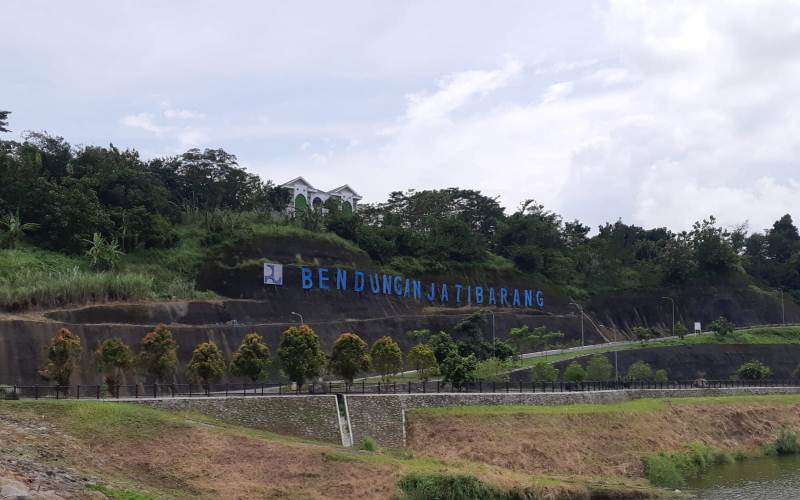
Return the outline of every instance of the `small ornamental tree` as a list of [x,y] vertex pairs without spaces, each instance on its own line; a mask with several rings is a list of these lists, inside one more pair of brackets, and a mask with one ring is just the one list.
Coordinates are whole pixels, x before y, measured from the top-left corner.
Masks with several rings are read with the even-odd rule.
[[654,372],[653,380],[656,382],[663,383],[668,381],[668,373],[667,371],[663,369],[659,369]]
[[269,347],[263,343],[263,338],[256,333],[251,333],[246,335],[236,352],[233,353],[230,368],[233,375],[238,376],[247,377],[253,382],[264,379],[267,375],[268,370],[271,364]]
[[403,366],[403,357],[402,352],[398,344],[390,336],[384,336],[376,341],[371,348],[370,352],[373,368],[380,373],[384,381],[388,380],[389,376],[397,373],[401,371]]
[[407,365],[416,370],[419,380],[424,382],[438,373],[438,364],[433,351],[427,344],[419,344],[410,350],[407,356]]
[[717,320],[713,321],[708,327],[714,332],[716,336],[721,337],[726,337],[734,331],[734,324],[727,320],[724,316],[720,316]]
[[757,360],[753,360],[743,364],[737,369],[736,374],[740,380],[762,380],[770,378],[772,373],[770,368]]
[[304,384],[306,380],[318,377],[322,374],[326,359],[321,347],[320,339],[308,325],[292,326],[284,332],[277,353],[280,364],[282,370],[289,379],[297,384],[299,390]]
[[456,352],[451,352],[440,366],[440,371],[443,377],[444,383],[451,383],[454,389],[461,390],[467,382],[475,380],[475,374],[478,363],[477,359],[473,354],[463,357]]
[[679,339],[683,340],[688,333],[688,329],[687,328],[682,322],[678,322],[675,326],[675,334]]
[[177,344],[172,335],[171,331],[164,325],[160,324],[152,331],[145,335],[142,341],[141,351],[139,355],[139,361],[144,370],[155,379],[156,383],[160,383],[173,373],[177,364]]
[[531,374],[532,382],[553,382],[557,380],[559,375],[559,369],[550,364],[545,361],[539,361],[532,367]]
[[98,370],[103,373],[105,383],[112,394],[116,394],[124,372],[132,367],[134,359],[133,355],[128,345],[118,338],[112,338],[104,341],[100,344],[95,352],[95,363]]
[[46,356],[47,362],[39,371],[40,376],[45,380],[50,381],[54,381],[60,386],[68,386],[70,381],[71,374],[78,365],[82,349],[80,337],[63,327],[59,332],[50,342],[46,351]]
[[586,375],[585,379],[591,381],[607,381],[613,379],[613,367],[606,356],[597,354],[591,357],[586,368]]
[[334,344],[332,354],[330,360],[330,368],[333,373],[341,377],[348,383],[352,383],[356,375],[360,372],[366,371],[370,368],[371,362],[368,344],[357,335],[350,333],[343,333],[337,339]]
[[630,381],[645,381],[653,379],[653,370],[649,364],[641,360],[639,360],[632,364],[628,369],[626,378]]
[[563,374],[564,381],[571,382],[580,382],[586,379],[586,371],[581,364],[576,361],[571,363],[564,371],[564,376]]
[[210,341],[199,344],[193,352],[192,358],[187,366],[188,370],[195,378],[200,383],[208,390],[210,383],[219,380],[225,372],[226,366],[224,358],[218,346],[214,342]]

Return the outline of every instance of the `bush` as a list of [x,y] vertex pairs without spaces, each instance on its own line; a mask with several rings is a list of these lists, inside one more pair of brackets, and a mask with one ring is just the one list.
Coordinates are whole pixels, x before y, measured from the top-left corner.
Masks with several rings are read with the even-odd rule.
[[226,364],[221,351],[214,342],[210,341],[199,344],[193,352],[192,358],[187,366],[189,371],[206,389],[210,383],[219,380],[225,372],[226,368]]
[[667,488],[680,488],[685,486],[686,482],[683,474],[678,467],[676,461],[670,456],[666,454],[659,454],[646,457],[643,460],[646,475],[649,481],[654,485]]
[[545,361],[538,361],[531,369],[532,382],[554,382],[558,379],[559,373],[559,369],[550,364]]
[[81,341],[80,337],[74,334],[66,328],[62,328],[56,336],[49,343],[46,354],[47,361],[46,365],[39,370],[40,376],[45,380],[50,380],[55,381],[58,385],[65,386],[69,385],[71,374],[78,367],[82,350]]
[[686,326],[681,322],[679,322],[675,324],[675,334],[679,339],[683,340],[686,335],[688,334],[688,330]]
[[419,379],[424,382],[438,373],[438,364],[433,351],[427,344],[419,344],[410,350],[407,357],[408,365],[416,371]]
[[586,371],[579,362],[573,362],[564,370],[564,381],[573,382],[578,382],[582,381],[586,379]]
[[653,379],[653,373],[652,369],[649,364],[641,360],[639,360],[632,364],[629,368],[626,376],[627,380],[632,381],[645,381]]
[[591,357],[587,365],[586,370],[585,379],[592,381],[607,381],[613,379],[613,367],[606,356],[599,354]]
[[655,382],[663,383],[668,381],[668,373],[665,369],[660,369],[655,371],[653,378]]
[[510,495],[494,487],[484,484],[474,476],[466,475],[424,474],[410,474],[400,480],[398,484],[403,494],[402,498],[406,500],[497,500],[509,498]]
[[741,365],[736,372],[737,377],[742,380],[761,380],[768,379],[772,373],[770,368],[758,361],[752,360]]
[[489,358],[489,359],[479,362],[476,369],[475,375],[478,380],[493,382],[505,382],[509,380],[509,365],[498,358]]
[[631,329],[631,333],[634,338],[643,342],[644,342],[652,338],[654,335],[652,330],[648,328],[640,326],[636,326]]
[[782,429],[774,442],[766,447],[767,454],[774,455],[794,455],[800,453],[800,444],[796,433],[787,429]]
[[700,442],[693,442],[688,445],[686,451],[682,453],[661,453],[643,458],[643,463],[648,480],[655,485],[670,488],[679,488],[685,486],[688,478],[698,477],[708,470],[711,465],[732,462],[733,458],[729,453],[711,448]]
[[454,389],[459,390],[464,387],[467,382],[475,380],[475,372],[478,364],[477,360],[473,354],[463,357],[456,352],[452,352],[439,367],[445,383],[451,383]]
[[724,316],[720,316],[717,320],[713,321],[708,327],[719,337],[725,337],[732,333],[735,327],[734,324],[727,320]]
[[362,440],[359,446],[359,449],[372,452],[377,451],[378,447],[377,443],[373,438],[369,436],[365,436]]
[[269,368],[271,364],[269,347],[263,343],[263,338],[256,333],[251,333],[246,335],[236,352],[233,353],[230,369],[233,375],[246,377],[255,382],[266,377]]
[[139,356],[139,361],[145,370],[155,378],[156,382],[160,382],[173,372],[177,363],[177,356],[176,352],[178,346],[172,335],[171,331],[164,325],[160,324],[152,331],[145,336],[142,342],[142,350]]

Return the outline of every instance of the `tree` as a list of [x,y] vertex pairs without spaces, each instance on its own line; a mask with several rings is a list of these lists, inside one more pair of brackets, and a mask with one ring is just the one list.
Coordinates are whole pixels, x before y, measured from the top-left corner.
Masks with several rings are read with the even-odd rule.
[[493,344],[493,357],[505,362],[516,355],[517,353],[514,347],[510,343],[503,340],[496,340]]
[[659,383],[663,383],[668,381],[668,373],[667,371],[663,369],[659,369],[654,372],[653,380]]
[[471,354],[465,357],[460,355],[456,352],[451,352],[440,366],[440,371],[443,377],[444,383],[450,383],[455,390],[461,390],[467,382],[475,380],[475,373],[477,368],[478,362],[475,356]]
[[756,360],[752,360],[743,364],[737,369],[736,374],[740,380],[762,380],[770,378],[772,374],[771,368]]
[[120,249],[117,240],[107,240],[95,231],[91,240],[83,240],[90,246],[85,254],[89,257],[93,269],[100,271],[110,271],[116,268],[123,253]]
[[424,382],[434,375],[438,372],[438,364],[434,353],[430,346],[423,344],[419,344],[411,349],[407,356],[407,361],[409,366],[416,370],[419,380]]
[[428,342],[436,358],[437,363],[441,365],[451,352],[457,352],[458,350],[457,344],[453,340],[449,334],[445,332],[440,332],[434,335],[429,338]]
[[173,373],[177,363],[177,356],[176,352],[178,346],[170,330],[164,324],[159,324],[154,330],[146,334],[142,341],[142,349],[139,355],[139,361],[147,373],[153,377],[156,383],[160,383]]
[[497,358],[493,357],[479,362],[475,372],[475,377],[479,380],[494,382],[503,382],[508,381],[509,377],[510,368],[508,364]]
[[431,335],[431,331],[428,329],[418,329],[416,330],[407,331],[406,334],[409,337],[417,344],[423,344],[428,343],[429,339]]
[[607,381],[613,379],[613,367],[606,356],[598,354],[591,357],[586,368],[586,379],[592,381]]
[[270,350],[268,346],[263,343],[263,338],[256,333],[251,333],[246,335],[236,352],[233,353],[230,367],[233,375],[247,377],[253,382],[260,380],[266,377],[268,369],[271,365]]
[[124,372],[132,367],[134,359],[133,355],[128,345],[122,340],[118,338],[111,338],[104,341],[99,345],[95,353],[95,363],[98,370],[104,374],[104,381],[112,395],[117,393],[117,388],[121,382]]
[[15,249],[18,241],[22,239],[24,233],[38,229],[41,225],[34,223],[23,223],[20,218],[18,211],[16,214],[9,213],[0,218],[0,226],[3,230],[2,236],[7,248]]
[[653,332],[650,328],[639,326],[635,326],[631,329],[631,333],[634,338],[643,342],[645,342],[653,337]]
[[683,340],[688,333],[688,330],[686,326],[681,322],[677,322],[675,325],[675,333],[676,335],[679,339]]
[[187,367],[190,373],[194,375],[195,379],[200,383],[208,390],[210,383],[219,380],[225,372],[226,364],[221,351],[213,341],[200,343],[195,349],[191,359]]
[[340,376],[348,383],[352,383],[356,375],[360,372],[366,371],[370,368],[371,362],[368,344],[357,335],[350,333],[343,333],[337,339],[334,344],[332,354],[330,360],[330,367],[332,372]]
[[586,371],[581,365],[581,364],[575,361],[570,364],[565,370],[563,376],[565,381],[570,382],[580,382],[586,379],[587,375]]
[[8,126],[8,115],[12,112],[8,111],[0,111],[0,132],[7,132],[11,131],[7,128]]
[[296,383],[299,389],[304,385],[306,380],[318,377],[322,374],[326,359],[321,347],[320,339],[308,325],[293,326],[284,331],[277,353],[281,368],[288,378]]
[[626,379],[630,381],[645,381],[653,379],[653,370],[649,364],[641,360],[634,362],[629,368],[627,374]]
[[531,352],[545,349],[554,344],[556,340],[562,339],[564,336],[563,332],[552,331],[546,326],[541,326],[537,327],[532,330],[526,324],[521,327],[512,328],[509,333],[509,338],[511,341],[520,352]]
[[533,365],[531,372],[531,377],[533,382],[554,382],[558,379],[559,373],[559,369],[555,367],[551,364],[545,361],[539,361]]
[[724,316],[720,316],[718,319],[710,323],[709,328],[714,332],[716,336],[721,337],[725,337],[732,333],[733,333],[735,327],[734,324],[727,320]]
[[379,372],[385,381],[391,376],[401,371],[403,366],[403,359],[402,352],[398,344],[390,336],[384,336],[376,341],[371,348],[370,352],[373,368]]
[[63,327],[59,332],[50,342],[47,348],[46,355],[47,364],[38,371],[43,380],[54,381],[60,386],[68,386],[70,381],[71,374],[78,366],[82,349],[80,337]]

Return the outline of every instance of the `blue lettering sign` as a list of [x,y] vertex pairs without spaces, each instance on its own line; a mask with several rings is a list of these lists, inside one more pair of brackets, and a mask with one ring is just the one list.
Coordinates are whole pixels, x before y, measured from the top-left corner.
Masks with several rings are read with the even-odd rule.
[[403,294],[403,282],[401,277],[396,275],[393,279],[394,293],[398,296],[402,296]]
[[496,305],[496,295],[494,287],[490,287],[489,292],[489,299],[488,303],[491,305]]
[[415,300],[417,300],[421,299],[422,295],[422,285],[421,281],[417,280],[413,280],[413,296]]
[[380,293],[380,278],[377,273],[373,273],[369,275],[370,288],[373,294],[377,294]]
[[347,270],[337,269],[336,287],[337,290],[347,290]]
[[435,293],[436,288],[436,284],[437,283],[433,282],[430,285],[430,291],[426,296],[427,299],[432,302],[435,300],[436,296],[436,291]]
[[404,297],[410,297],[411,295],[411,281],[408,277],[407,279],[406,277],[405,282]]
[[329,289],[328,282],[329,278],[328,277],[328,268],[319,268],[318,271],[319,289]]
[[500,289],[500,305],[509,305],[508,300],[508,289],[504,287]]
[[302,286],[303,289],[310,289],[313,287],[312,270],[304,266],[301,270]]
[[536,299],[537,305],[541,308],[545,307],[544,306],[544,295],[542,291],[541,290],[537,290],[536,295]]
[[455,284],[456,294],[456,303],[461,303],[461,291],[463,287],[459,284]]
[[515,288],[513,294],[513,306],[515,307],[519,307],[521,306],[519,290]]
[[482,287],[476,285],[475,290],[475,300],[476,304],[480,305],[483,304],[484,300],[484,292]]
[[447,302],[449,301],[447,285],[445,282],[441,287],[441,301],[442,303]]
[[354,285],[354,290],[359,293],[364,291],[365,285],[365,276],[364,272],[359,271],[355,272]]
[[526,289],[524,291],[524,296],[525,308],[529,308],[533,307],[533,295],[532,290]]

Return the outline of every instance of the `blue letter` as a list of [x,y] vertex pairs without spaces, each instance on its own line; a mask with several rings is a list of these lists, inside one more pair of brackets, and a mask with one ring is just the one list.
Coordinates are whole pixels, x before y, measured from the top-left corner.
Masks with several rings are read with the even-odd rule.
[[516,307],[521,307],[519,290],[515,288],[514,290],[513,297],[513,306]]
[[415,300],[419,300],[422,296],[422,286],[421,281],[417,280],[414,280],[413,285],[413,296]]
[[319,289],[329,289],[328,282],[328,268],[318,268]]
[[455,285],[456,293],[456,303],[460,303],[461,301],[461,295],[462,285],[458,284]]
[[337,290],[347,290],[347,270],[337,269],[337,282],[336,286]]
[[401,296],[402,296],[403,292],[403,282],[401,277],[396,275],[393,279],[394,291],[396,295]]
[[543,308],[544,304],[544,299],[543,292],[539,289],[536,293],[536,297],[537,305],[541,308]]
[[508,292],[507,288],[504,287],[500,289],[500,305],[509,305],[508,300]]
[[489,301],[488,301],[490,305],[496,305],[496,298],[495,289],[492,287],[490,287],[489,292]]
[[533,307],[533,294],[531,290],[525,289],[524,292],[524,296],[525,308],[529,308]]
[[406,297],[410,297],[411,295],[411,280],[408,278],[405,279],[405,283],[404,296]]
[[483,304],[484,298],[483,288],[479,286],[475,286],[475,298],[476,304]]
[[470,286],[468,286],[467,301],[468,305],[471,305],[472,301],[472,295],[471,291],[472,287]]
[[354,287],[355,292],[363,292],[365,285],[365,276],[364,272],[359,271],[355,272]]
[[370,287],[373,294],[377,294],[380,293],[380,278],[378,274],[377,273],[373,273],[369,275]]
[[426,298],[431,302],[435,300],[436,296],[435,289],[436,291],[436,284],[435,282],[431,282],[430,288],[430,292],[426,295]]
[[301,271],[302,283],[302,289],[309,289],[313,288],[312,270],[304,266]]
[[383,294],[391,294],[392,292],[392,277],[388,275],[384,274],[382,282],[383,282]]
[[442,286],[441,293],[441,299],[442,303],[447,302],[449,301],[448,292],[446,283],[445,282]]

